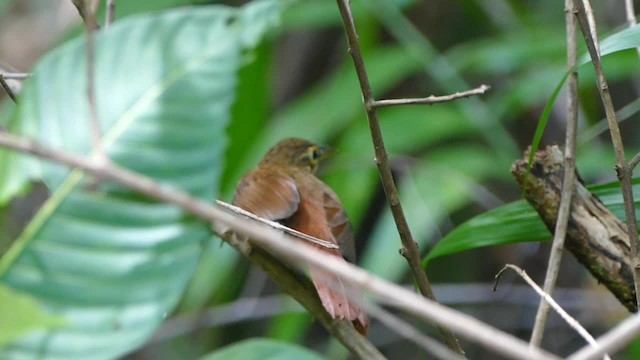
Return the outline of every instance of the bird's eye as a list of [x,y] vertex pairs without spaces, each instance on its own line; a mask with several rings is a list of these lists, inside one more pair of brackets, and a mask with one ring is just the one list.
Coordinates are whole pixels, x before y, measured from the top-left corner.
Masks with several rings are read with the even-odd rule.
[[321,156],[321,152],[319,148],[315,147],[314,147],[310,149],[310,156],[312,160],[319,160]]

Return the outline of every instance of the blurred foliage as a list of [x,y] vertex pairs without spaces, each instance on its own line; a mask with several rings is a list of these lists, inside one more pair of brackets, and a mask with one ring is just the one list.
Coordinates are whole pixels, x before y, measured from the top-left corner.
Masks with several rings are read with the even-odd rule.
[[[538,121],[547,101],[565,72],[564,6],[556,1],[519,2],[508,0],[423,1],[411,0],[352,0],[354,12],[373,89],[377,98],[417,97],[447,94],[487,84],[492,88],[486,95],[433,106],[406,106],[379,110],[380,120],[404,208],[415,237],[425,254],[441,238],[458,236],[473,245],[455,250],[476,248],[483,238],[492,246],[508,235],[512,243],[531,239],[519,219],[497,216],[514,210],[533,223],[535,219],[522,202],[486,212],[519,198],[519,190],[509,176],[509,166],[532,140]],[[296,136],[332,145],[339,151],[320,171],[320,176],[338,193],[355,226],[359,263],[372,272],[398,283],[411,283],[404,259],[398,255],[399,239],[379,182],[357,80],[346,47],[336,3],[323,0],[294,1],[282,14],[282,24],[268,34],[266,41],[237,59],[236,89],[207,99],[212,105],[225,96],[235,97],[226,134],[226,152],[217,192],[223,200],[231,200],[237,179],[254,166],[267,148],[283,137]],[[299,343],[332,357],[344,356],[344,350],[332,344],[325,331],[311,321],[308,314],[285,312],[267,320],[252,320],[251,313],[260,309],[259,297],[279,291],[266,279],[255,274],[237,254],[214,239],[203,244],[195,273],[183,295],[175,315],[197,312],[242,298],[256,298],[256,306],[246,312],[247,319],[231,325],[196,331],[198,323],[190,330],[177,331],[174,338],[159,343],[151,342],[129,358],[195,358],[243,338],[267,336]],[[614,160],[607,132],[600,132],[604,123],[593,71],[586,65],[580,69],[581,116],[578,167],[588,183],[614,180]],[[443,258],[430,264],[429,273],[444,281],[489,282],[505,262],[530,264],[529,273],[543,270],[547,253],[527,243],[516,247],[495,247]],[[616,106],[622,108],[636,101],[638,57],[634,50],[609,55],[604,62]],[[205,7],[219,1],[152,1],[118,0],[117,22],[135,13],[149,13],[170,7],[192,4]],[[555,105],[549,107],[549,120],[540,144],[564,142],[564,96],[561,90]],[[624,29],[623,9],[594,3],[600,34],[611,34]],[[407,340],[389,337],[388,331],[375,323],[370,337],[390,358],[407,357]],[[638,147],[638,108],[630,105],[622,125],[629,155]],[[560,328],[544,347],[558,353],[568,353],[581,345],[571,333],[563,343]],[[52,87],[41,94],[52,102],[66,101],[65,91]],[[461,224],[479,214],[492,221],[481,229]],[[536,308],[523,301],[514,319],[528,319]],[[613,315],[591,323],[597,333],[610,327]],[[471,358],[493,358],[489,354],[468,344],[466,350]],[[58,80],[55,86],[74,86],[79,93],[76,103],[83,104],[83,86]],[[134,80],[99,96],[109,97],[133,91],[126,86]],[[137,58],[140,70],[129,79],[143,77],[148,58]],[[10,13],[20,0],[0,2],[0,9]],[[468,309],[483,318],[483,304],[466,304]],[[511,332],[525,338],[530,330],[529,323]],[[263,339],[233,346],[243,352]],[[0,212],[4,220],[14,211],[13,204]],[[573,274],[583,274],[578,265],[572,263]],[[194,102],[188,104],[195,112],[203,104]],[[183,162],[195,161],[196,156],[181,156]],[[572,278],[569,284],[579,288],[583,283]],[[120,60],[115,55],[107,60],[117,65]],[[427,325],[419,325],[426,333],[434,330]],[[490,316],[484,320],[504,325]],[[100,111],[114,111],[105,105]],[[69,38],[82,34],[76,30]],[[202,118],[213,121],[206,113]]]

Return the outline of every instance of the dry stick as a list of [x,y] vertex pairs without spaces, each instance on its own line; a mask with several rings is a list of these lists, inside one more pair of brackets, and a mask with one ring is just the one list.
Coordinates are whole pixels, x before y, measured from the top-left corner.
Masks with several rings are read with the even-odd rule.
[[[252,221],[191,197],[186,193],[158,184],[151,179],[119,167],[111,163],[99,163],[82,156],[46,147],[36,142],[18,137],[12,134],[0,132],[0,145],[15,150],[82,170],[111,181],[157,200],[177,205],[186,212],[202,219],[224,225],[239,234],[247,236],[257,245],[281,256],[315,266],[330,273],[335,274],[367,291],[379,299],[424,320],[445,324],[458,332],[465,337],[495,352],[514,359],[557,359],[559,358],[537,347],[529,347],[527,343],[509,334],[492,327],[472,317],[420,296],[411,291],[369,273],[352,264],[337,259],[317,249],[296,240],[264,224]],[[274,259],[265,258],[270,264],[286,268],[286,266]],[[252,254],[263,254],[260,248],[247,250]],[[343,342],[339,333],[331,333]],[[346,321],[333,321],[344,325]],[[17,256],[8,252],[5,256]],[[346,324],[354,332],[353,326]],[[365,339],[359,335],[356,339]]]
[[569,360],[593,360],[601,358],[607,352],[612,353],[620,349],[624,346],[635,340],[640,332],[640,312],[627,318],[618,325],[597,339],[599,346],[596,348],[589,346],[584,347],[567,358]]
[[477,88],[444,96],[436,96],[432,95],[424,98],[409,98],[395,99],[373,100],[369,104],[373,108],[377,108],[391,106],[402,105],[425,104],[433,104],[451,101],[476,95],[485,94],[490,88],[490,86],[483,84]]
[[82,4],[82,8],[78,8],[81,15],[85,24],[87,40],[86,49],[86,74],[87,78],[86,93],[89,112],[89,117],[91,125],[92,142],[93,150],[97,159],[104,162],[106,158],[101,145],[101,130],[97,110],[97,106],[95,92],[95,31],[97,28],[97,21],[90,4],[90,0],[74,0],[74,3]]
[[14,102],[15,103],[17,103],[17,99],[15,94],[14,94],[12,90],[6,81],[4,75],[0,74],[0,83],[3,88],[8,95]]
[[117,0],[107,0],[106,5],[105,26],[105,28],[109,28],[111,24],[115,21],[116,1]]
[[268,225],[275,229],[278,229],[295,237],[311,242],[328,249],[341,249],[337,245],[331,242],[320,239],[317,238],[288,227],[276,222],[264,219],[257,216],[256,215],[236,206],[223,202],[219,200],[216,200],[216,204],[221,207],[225,208],[238,214],[252,219]]
[[638,261],[639,245],[637,227],[637,221],[635,212],[633,191],[631,179],[632,175],[632,169],[627,165],[625,156],[624,147],[619,128],[614,107],[606,78],[604,74],[601,61],[596,43],[594,39],[595,33],[591,31],[585,8],[585,3],[589,4],[588,0],[584,0],[580,1],[576,0],[577,9],[576,14],[579,23],[597,76],[598,87],[609,125],[610,132],[617,162],[616,167],[617,176],[620,182],[624,202],[627,230],[631,244],[632,268],[636,298],[636,304],[640,305],[638,294],[640,289],[640,265]]
[[629,163],[628,166],[631,172],[633,172],[633,171],[640,161],[640,152],[636,154]]
[[[631,27],[635,26],[637,23],[634,7],[634,3],[633,0],[625,0],[625,13],[628,25]],[[636,48],[636,50],[639,56],[640,56],[640,47]]]
[[407,339],[413,342],[432,355],[436,358],[444,360],[462,360],[466,357],[454,352],[439,342],[423,334],[412,325],[387,311],[381,307],[373,304],[367,304],[366,309],[369,314],[377,319],[388,328],[398,335]]
[[[423,295],[431,300],[435,299],[429,280],[422,266],[417,243],[414,241],[402,208],[389,164],[387,154],[376,111],[372,106],[374,99],[362,56],[356,28],[349,4],[349,0],[337,0],[349,47],[349,51],[352,57],[360,85],[375,153],[375,161],[380,174],[381,180],[402,244],[401,254],[405,257],[408,263],[420,291]],[[457,353],[464,355],[464,351],[453,333],[441,325],[436,325],[446,344]]]
[[98,29],[99,25],[94,13],[94,10],[92,10],[93,4],[90,0],[72,0],[72,4],[73,3],[77,9],[86,27],[92,31]]
[[[550,294],[546,292],[533,281],[524,270],[517,266],[512,264],[507,264],[498,273],[495,277],[494,289],[492,290],[496,291],[498,283],[503,273],[508,269],[512,269],[534,289],[540,296],[542,301],[547,303],[581,336],[586,340],[589,345],[596,348],[599,346],[595,339],[593,337],[576,319],[571,316],[552,298]],[[606,360],[611,360],[607,354],[604,358]]]
[[[575,160],[578,114],[578,72],[574,69],[568,78],[567,109],[567,124],[565,140],[563,184],[558,212],[558,217],[554,231],[554,236],[543,287],[545,293],[552,295],[558,275],[563,253],[568,221],[571,210],[571,202],[574,192],[575,170]],[[572,70],[577,60],[576,21],[573,11],[573,0],[565,0],[565,10],[567,45],[567,67]],[[530,341],[532,345],[539,346],[542,340],[549,311],[549,303],[541,299],[537,312]]]
[[3,73],[2,76],[4,79],[11,80],[23,80],[30,76],[30,74],[28,73]]

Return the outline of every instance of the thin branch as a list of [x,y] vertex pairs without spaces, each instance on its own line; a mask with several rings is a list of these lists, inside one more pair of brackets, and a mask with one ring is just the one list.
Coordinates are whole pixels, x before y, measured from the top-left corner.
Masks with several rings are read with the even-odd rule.
[[3,73],[2,76],[4,79],[11,80],[23,80],[32,75],[29,73]]
[[106,161],[106,156],[101,145],[101,129],[98,117],[97,104],[95,93],[95,32],[98,28],[94,10],[92,7],[91,0],[73,0],[83,18],[85,24],[87,41],[86,48],[86,73],[87,79],[86,92],[91,128],[93,152],[98,160],[102,161]]
[[640,152],[636,154],[629,163],[628,166],[631,172],[633,172],[633,171],[640,161]]
[[[627,21],[628,26],[631,27],[635,26],[637,23],[634,7],[634,4],[633,0],[625,0],[625,13]],[[639,56],[640,56],[640,46],[635,49]]]
[[[550,294],[546,292],[533,281],[524,270],[517,266],[512,264],[507,264],[498,273],[495,277],[494,291],[496,291],[498,283],[503,273],[508,269],[512,269],[534,289],[538,294],[543,302],[548,303],[567,323],[573,329],[591,346],[597,348],[599,345],[593,337],[576,319],[571,316],[552,298]],[[606,360],[611,360],[607,354],[604,358]]]
[[640,313],[636,313],[636,314],[627,318],[615,327],[597,339],[598,347],[586,346],[584,347],[567,358],[569,360],[593,360],[601,358],[606,353],[611,353],[615,352],[636,339],[640,332]]
[[634,8],[634,4],[633,0],[625,0],[625,13],[627,21],[629,27],[633,27],[637,22]]
[[115,20],[116,4],[116,0],[107,0],[106,3],[105,27],[105,28],[109,28],[113,23]]
[[595,69],[598,87],[609,125],[610,133],[617,161],[616,168],[618,178],[620,182],[624,202],[627,230],[631,243],[631,254],[633,260],[632,267],[636,300],[636,304],[640,306],[640,264],[638,261],[638,254],[640,253],[637,226],[637,220],[635,212],[633,191],[631,179],[632,173],[626,162],[624,147],[617,120],[608,84],[603,70],[595,36],[595,31],[590,26],[588,12],[590,5],[588,0],[581,1],[576,1],[577,10],[576,15]]
[[430,354],[439,359],[446,360],[462,360],[466,357],[454,352],[437,341],[429,337],[424,335],[417,329],[408,323],[398,317],[378,306],[370,304],[365,308],[369,314],[377,319],[388,328],[397,334],[413,342]]
[[[550,252],[549,260],[544,282],[544,292],[549,295],[553,293],[561,264],[568,222],[571,210],[571,203],[574,192],[575,172],[575,160],[578,114],[578,74],[575,69],[568,77],[567,110],[567,124],[565,140],[564,163],[563,167],[565,171],[563,175],[562,190],[552,246]],[[576,20],[573,14],[573,0],[565,0],[566,37],[567,41],[567,67],[573,70],[577,60]],[[540,300],[531,337],[530,343],[539,346],[542,340],[549,309],[549,302]]]
[[[411,291],[369,273],[354,265],[338,259],[266,225],[240,217],[227,211],[191,197],[185,193],[157,183],[151,179],[119,167],[111,163],[99,163],[82,156],[46,147],[36,142],[5,133],[0,133],[0,145],[12,149],[33,155],[82,170],[111,181],[157,200],[177,205],[185,211],[202,219],[226,226],[234,232],[247,236],[258,248],[244,249],[236,243],[230,242],[247,256],[247,250],[251,260],[257,262],[258,256],[264,265],[289,268],[260,250],[263,248],[274,254],[308,264],[334,274],[370,293],[382,301],[425,320],[445,324],[470,340],[478,343],[492,351],[514,359],[557,359],[559,358],[537,347],[529,347],[527,343],[463,313],[454,310],[418,295]],[[334,320],[330,323],[322,322],[341,341],[345,341],[344,331],[348,329],[355,333],[355,329],[345,321]],[[12,263],[11,259],[19,255],[10,251],[5,254],[8,258],[4,263],[6,267]],[[306,283],[318,306],[322,307],[308,279]],[[338,330],[331,328],[331,324],[343,324],[347,326]],[[321,320],[319,312],[312,314]],[[361,335],[355,339],[364,339]]]
[[86,28],[93,31],[99,28],[99,24],[95,16],[95,10],[92,9],[94,4],[91,0],[72,0],[72,4],[73,3],[77,9],[84,23]]
[[[367,75],[355,25],[348,0],[337,0],[350,51],[358,78],[363,97],[375,154],[375,162],[378,168],[383,186],[402,244],[401,254],[405,257],[420,291],[427,299],[436,300],[425,271],[422,267],[418,245],[414,240],[405,217],[389,164],[386,150],[376,111],[372,106],[374,99],[371,86]],[[464,355],[464,351],[453,333],[454,332],[438,324],[438,330],[442,335],[446,344],[457,353]]]
[[484,84],[474,89],[443,96],[436,96],[432,95],[424,98],[409,98],[395,99],[373,100],[369,103],[372,108],[377,108],[400,105],[434,104],[439,103],[447,102],[476,95],[485,94],[490,88],[490,86]]
[[233,205],[223,202],[219,200],[216,200],[216,204],[219,206],[227,209],[241,215],[271,226],[272,228],[280,230],[293,236],[316,244],[329,249],[339,249],[339,246],[331,242],[316,238],[283,225],[277,222],[267,220],[259,217],[245,210]]
[[5,79],[5,78],[1,73],[0,76],[0,84],[8,95],[13,101],[15,103],[17,103],[17,99],[15,93],[14,95],[13,91]]

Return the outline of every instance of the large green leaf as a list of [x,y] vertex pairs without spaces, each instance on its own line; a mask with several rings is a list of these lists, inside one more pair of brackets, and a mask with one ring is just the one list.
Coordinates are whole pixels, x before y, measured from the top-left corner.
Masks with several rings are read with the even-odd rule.
[[[493,246],[532,241],[545,241],[551,239],[551,234],[533,208],[524,199],[499,207],[470,219],[452,231],[435,246],[425,258],[425,265],[431,260],[438,257],[487,246]],[[624,219],[624,205],[618,182],[588,187],[619,219]],[[634,179],[633,191],[636,195],[640,192],[640,179]],[[640,198],[635,201],[636,211],[640,211]]]
[[[195,268],[201,249],[201,242],[210,236],[209,225],[192,218],[174,206],[151,201],[113,184],[98,182],[80,171],[37,161],[1,150],[0,187],[6,200],[31,177],[41,178],[51,189],[51,196],[0,262],[0,283],[31,296],[48,314],[65,319],[65,326],[52,330],[42,327],[0,350],[0,358],[100,359],[117,357],[131,350],[144,341],[175,306]],[[101,124],[104,150],[113,162],[209,201],[216,195],[225,141],[225,130],[234,96],[237,70],[243,63],[242,50],[256,44],[261,33],[274,23],[282,8],[278,1],[257,1],[241,9],[218,6],[185,9],[124,19],[97,36],[96,88],[98,116]],[[13,132],[35,138],[49,145],[91,156],[84,63],[85,49],[81,39],[69,43],[45,57],[26,84],[9,127]],[[19,177],[22,182],[11,182],[11,176]]]
[[322,360],[323,357],[303,347],[283,342],[270,339],[263,339],[258,338],[246,340],[227,346],[199,359],[202,360]]

